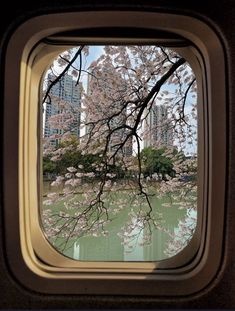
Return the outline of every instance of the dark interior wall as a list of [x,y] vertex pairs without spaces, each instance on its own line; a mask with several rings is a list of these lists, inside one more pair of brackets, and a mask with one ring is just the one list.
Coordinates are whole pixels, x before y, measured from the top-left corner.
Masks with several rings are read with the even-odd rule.
[[[5,309],[53,309],[122,308],[154,308],[158,309],[163,308],[235,308],[235,250],[234,246],[235,234],[235,149],[235,107],[235,66],[234,62],[235,56],[235,2],[231,0],[214,1],[208,0],[186,1],[168,0],[156,1],[132,0],[115,1],[112,5],[111,1],[74,0],[54,1],[43,0],[39,2],[22,0],[18,2],[6,1],[0,11],[0,38],[1,42],[0,61],[0,119],[3,115],[3,108],[2,104],[4,96],[3,91],[4,56],[7,40],[19,23],[33,16],[48,13],[67,11],[103,10],[107,9],[117,10],[160,11],[194,16],[210,24],[221,36],[224,44],[227,66],[227,92],[228,96],[226,104],[228,116],[227,131],[228,142],[227,159],[228,159],[226,193],[226,205],[224,253],[224,258],[220,272],[213,284],[203,291],[191,297],[164,299],[152,297],[138,297],[70,296],[43,295],[31,292],[19,285],[9,271],[4,249],[4,219],[3,206],[4,202],[3,183],[3,176],[1,176],[0,237],[0,308]],[[4,144],[3,138],[1,136],[1,171],[3,172],[4,166],[2,155]],[[4,125],[2,119],[0,125]],[[0,134],[2,135],[3,127]]]

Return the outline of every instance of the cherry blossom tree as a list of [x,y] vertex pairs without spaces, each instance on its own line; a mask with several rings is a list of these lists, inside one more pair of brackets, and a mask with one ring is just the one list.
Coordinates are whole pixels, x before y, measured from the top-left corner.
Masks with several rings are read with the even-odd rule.
[[[197,145],[197,123],[196,80],[191,68],[184,58],[171,49],[153,45],[103,46],[103,53],[92,62],[88,64],[89,46],[82,46],[67,51],[60,55],[56,61],[60,66],[60,72],[56,73],[55,66],[50,68],[50,81],[46,85],[42,101],[44,105],[49,102],[57,103],[59,113],[52,116],[49,121],[52,128],[57,129],[57,138],[62,143],[54,149],[49,143],[50,138],[44,140],[44,154],[53,161],[60,161],[65,153],[72,150],[79,153],[79,161],[76,166],[67,167],[67,171],[63,176],[57,175],[50,185],[61,190],[48,193],[45,199],[42,214],[43,225],[46,236],[59,251],[63,252],[82,236],[105,236],[109,234],[107,227],[122,210],[129,208],[129,217],[118,234],[124,244],[134,240],[138,241],[139,234],[144,231],[144,239],[141,243],[151,243],[152,231],[156,229],[165,231],[170,235],[166,253],[168,257],[181,250],[186,244],[178,245],[178,238],[164,228],[164,220],[154,203],[154,197],[169,196],[171,203],[165,203],[165,209],[175,204],[182,209],[190,210],[187,217],[179,223],[180,236],[192,236],[195,227],[192,223],[190,234],[185,224],[196,209],[197,199],[197,157],[194,149],[194,156],[186,157],[187,148]],[[83,90],[82,103],[79,113],[81,117],[80,126],[83,130],[75,144],[71,126],[75,112],[70,103],[52,95],[51,90],[66,73],[73,75],[77,85],[87,77],[87,90]],[[150,176],[143,175],[145,163],[140,153],[146,144],[156,149],[164,148],[164,157],[172,163],[174,173],[162,179],[158,172],[151,172]],[[150,121],[155,117],[156,122]],[[125,236],[129,236],[128,242]]]

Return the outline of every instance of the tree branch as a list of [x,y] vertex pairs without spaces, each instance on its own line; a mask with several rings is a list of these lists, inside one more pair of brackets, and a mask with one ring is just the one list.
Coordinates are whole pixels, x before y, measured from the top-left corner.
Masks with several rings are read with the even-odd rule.
[[55,80],[51,82],[51,83],[47,89],[47,90],[43,98],[42,103],[44,103],[50,92],[53,86],[60,81],[60,80],[69,69],[74,62],[81,53],[84,47],[84,45],[82,45],[75,54],[73,58],[68,63],[68,64],[61,73],[57,76]]

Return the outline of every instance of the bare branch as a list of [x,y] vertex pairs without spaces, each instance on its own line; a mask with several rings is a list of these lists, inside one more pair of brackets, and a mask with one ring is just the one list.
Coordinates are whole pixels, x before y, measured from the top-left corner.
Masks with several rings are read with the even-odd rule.
[[48,87],[46,92],[42,101],[44,103],[50,92],[52,88],[55,84],[59,82],[59,81],[65,74],[69,69],[71,66],[75,61],[80,54],[81,56],[81,53],[84,47],[84,45],[82,45],[75,54],[73,58],[69,61],[67,65],[62,72],[58,75],[54,81],[52,81]]

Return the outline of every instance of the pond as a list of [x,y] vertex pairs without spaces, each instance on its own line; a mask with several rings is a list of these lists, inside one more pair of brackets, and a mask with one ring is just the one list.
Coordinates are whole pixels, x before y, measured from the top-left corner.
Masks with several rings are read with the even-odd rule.
[[[172,198],[167,195],[162,197],[155,196],[151,199],[151,203],[154,209],[153,214],[156,218],[161,215],[161,225],[157,228],[151,225],[151,240],[146,239],[146,235],[149,235],[148,226],[142,226],[141,221],[138,220],[138,215],[139,207],[135,209],[131,206],[131,201],[127,200],[128,194],[116,194],[126,197],[126,206],[116,216],[115,212],[112,216],[112,221],[105,226],[106,233],[105,236],[101,234],[92,233],[81,237],[71,236],[66,248],[60,249],[60,246],[63,245],[65,238],[49,239],[55,248],[66,256],[75,260],[86,261],[157,261],[165,259],[169,257],[166,251],[168,244],[172,237],[179,229],[179,223],[183,221],[187,215],[188,208],[183,208],[179,202],[172,202]],[[61,205],[50,206],[49,208],[60,211]],[[44,193],[50,190],[48,183],[44,183]]]

